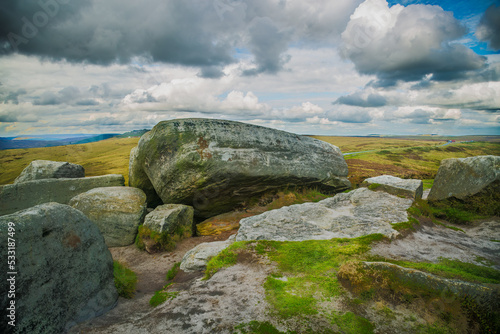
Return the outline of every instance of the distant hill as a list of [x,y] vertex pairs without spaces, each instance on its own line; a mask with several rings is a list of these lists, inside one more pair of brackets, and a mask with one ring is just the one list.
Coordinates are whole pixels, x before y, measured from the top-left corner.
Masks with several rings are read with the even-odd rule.
[[151,130],[149,129],[142,129],[140,130],[133,130],[117,136],[115,137],[119,138],[123,138],[136,137],[140,137],[147,132]]
[[28,136],[6,137],[0,137],[0,150],[11,149],[40,148],[38,147],[50,147],[79,144],[95,142],[111,138],[117,136],[117,134],[102,134],[98,135],[94,134],[75,134],[59,135],[40,135]]

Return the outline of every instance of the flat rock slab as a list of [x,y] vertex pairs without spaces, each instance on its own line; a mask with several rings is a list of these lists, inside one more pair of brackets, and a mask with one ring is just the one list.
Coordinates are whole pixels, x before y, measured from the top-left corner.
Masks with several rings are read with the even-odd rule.
[[493,183],[500,183],[500,156],[478,156],[468,158],[448,159],[442,160],[430,192],[428,196],[428,200],[433,201],[446,199],[452,197],[463,199],[476,194]]
[[360,186],[369,187],[373,190],[382,191],[398,196],[404,196],[408,198],[417,199],[422,198],[423,192],[423,183],[421,180],[403,179],[389,175],[383,175],[366,179]]
[[67,204],[74,197],[91,189],[101,187],[124,186],[124,176],[116,174],[111,174],[102,176],[79,178],[46,179],[36,180],[0,186],[0,215],[8,214],[44,203],[55,202],[63,204]]
[[191,272],[205,270],[207,264],[210,259],[216,256],[221,252],[228,247],[234,242],[234,238],[232,236],[229,240],[205,243],[203,243],[198,245],[186,253],[183,258],[180,267],[180,269],[186,272]]
[[130,185],[144,190],[148,196],[148,202],[157,202],[159,197],[163,203],[176,203],[194,206],[196,216],[206,218],[233,210],[235,206],[253,197],[269,190],[295,186],[314,186],[334,192],[339,192],[350,188],[347,165],[341,152],[336,146],[311,138],[273,129],[233,121],[206,119],[185,119],[160,122],[152,130],[141,137],[137,149],[132,150],[130,158],[129,173]]
[[43,160],[34,160],[24,169],[14,182],[15,183],[30,181],[34,180],[56,178],[80,178],[85,177],[85,171],[83,166],[66,162],[53,161]]
[[[0,253],[6,255],[0,266],[3,278],[0,282],[0,290],[2,294],[0,301],[2,320],[0,324],[0,332],[8,334],[6,311],[9,301],[6,294],[9,289],[6,272],[17,271],[15,278],[16,333],[62,333],[75,324],[100,315],[114,307],[118,298],[113,276],[113,260],[97,227],[79,211],[69,206],[56,203],[47,203],[0,218]],[[16,259],[14,271],[7,267],[7,253],[9,224],[14,227]]]
[[126,246],[134,243],[137,233],[139,225],[143,223],[146,212],[146,196],[142,190],[136,188],[126,187],[106,187],[102,188],[95,188],[72,198],[69,205],[81,211],[92,221],[96,224],[104,237],[108,247],[115,247]]
[[481,259],[486,259],[495,269],[500,270],[500,243],[493,240],[500,240],[500,221],[487,221],[472,227],[460,226],[466,233],[439,226],[423,226],[415,232],[408,235],[404,238],[394,240],[390,243],[378,243],[373,245],[370,251],[373,254],[397,260],[404,260],[418,262],[439,262],[441,257],[472,263],[479,265],[483,265]]
[[348,193],[343,193],[316,203],[307,203],[285,207],[241,220],[239,232],[236,237],[236,241],[249,240],[265,240],[288,241],[321,240],[335,238],[353,238],[378,233],[391,237],[398,235],[390,224],[408,221],[407,209],[413,204],[411,199],[402,198],[383,192],[375,192],[365,188],[360,188]]

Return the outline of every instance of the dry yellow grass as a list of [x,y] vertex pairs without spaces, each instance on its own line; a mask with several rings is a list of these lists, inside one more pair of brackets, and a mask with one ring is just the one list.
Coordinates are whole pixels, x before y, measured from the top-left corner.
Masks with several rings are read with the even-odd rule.
[[352,137],[330,136],[310,136],[313,138],[327,142],[340,148],[343,153],[388,149],[422,146],[427,147],[445,144],[446,140],[423,140],[403,139],[371,137]]
[[129,157],[131,149],[137,145],[139,138],[134,136],[133,138],[113,138],[98,142],[76,145],[61,146],[42,148],[18,149],[4,150],[0,151],[0,184],[5,184],[12,183],[14,180],[29,163],[34,160],[42,160],[65,161],[82,165],[85,168],[86,176],[95,176],[109,174],[122,174],[125,178],[126,184],[128,184],[128,169]]

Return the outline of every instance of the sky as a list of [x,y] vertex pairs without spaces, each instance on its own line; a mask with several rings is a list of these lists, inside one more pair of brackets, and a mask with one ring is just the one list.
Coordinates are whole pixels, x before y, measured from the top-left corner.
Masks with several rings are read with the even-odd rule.
[[0,137],[42,134],[89,133],[121,133],[136,129],[151,128],[160,121],[181,118],[213,118],[240,121],[301,134],[334,135],[400,135],[413,134],[466,135],[500,135],[500,1],[495,0],[273,0],[19,0],[0,2]]

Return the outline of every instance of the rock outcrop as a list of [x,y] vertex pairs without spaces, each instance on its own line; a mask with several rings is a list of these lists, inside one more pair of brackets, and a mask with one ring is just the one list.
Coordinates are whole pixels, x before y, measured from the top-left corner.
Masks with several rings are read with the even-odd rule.
[[97,225],[103,236],[108,247],[117,247],[131,245],[134,241],[138,230],[138,226],[143,223],[146,212],[146,196],[142,190],[136,188],[126,187],[105,187],[103,188],[95,188],[79,195],[70,200],[69,205],[81,211],[92,221]]
[[234,241],[234,237],[230,237],[228,240],[222,241],[212,242],[199,244],[194,248],[188,251],[184,256],[181,263],[180,268],[182,270],[185,272],[189,272],[200,271],[205,270],[207,264],[210,259],[216,256],[225,249],[231,245]]
[[422,198],[423,190],[423,182],[420,180],[407,179],[403,179],[389,175],[383,175],[366,179],[360,186],[367,187],[372,190],[380,191],[384,191],[391,194],[398,196],[404,196],[408,198],[414,199],[418,199]]
[[497,192],[500,185],[500,156],[477,156],[468,158],[448,159],[442,160],[431,190],[428,196],[428,200],[433,201],[446,199],[452,197],[463,200],[470,196],[477,194],[487,187],[494,184]]
[[26,167],[16,179],[13,183],[17,183],[29,181],[42,179],[61,178],[81,178],[85,176],[85,172],[84,168],[80,165],[74,164],[68,162],[64,162],[43,160],[34,160]]
[[[209,217],[232,210],[234,206],[254,196],[271,189],[306,185],[315,186],[337,193],[350,187],[350,183],[347,179],[347,165],[339,149],[327,143],[310,138],[272,129],[231,121],[204,119],[185,119],[160,122],[149,132],[142,136],[137,149],[132,151],[130,165],[130,186],[143,188],[149,194],[153,188],[163,203],[191,204],[195,209],[195,214],[200,217]],[[153,202],[157,199],[150,196],[147,202]]]
[[103,187],[120,186],[124,186],[124,176],[116,174],[102,176],[79,178],[45,179],[24,182],[0,186],[0,215],[8,214],[44,203],[55,202],[63,204],[67,204],[72,198],[79,194],[94,188]]
[[[15,241],[15,262],[11,267],[7,267],[7,257],[0,265],[4,278],[0,281],[2,320],[0,324],[0,332],[8,334],[6,311],[13,299],[16,307],[15,321],[15,333],[62,333],[75,324],[100,315],[114,307],[118,297],[113,278],[113,260],[97,227],[79,211],[68,206],[56,203],[47,203],[0,218],[0,253],[7,256],[9,232]],[[9,297],[7,291],[15,289],[15,297]],[[14,276],[15,285],[5,279]],[[8,272],[17,272],[9,277]]]
[[408,221],[407,209],[413,204],[411,199],[402,198],[383,192],[375,192],[363,187],[347,193],[342,193],[316,203],[307,203],[289,206],[267,212],[256,216],[245,218],[240,221],[240,228],[236,237],[236,241],[251,240],[266,240],[289,241],[318,240],[336,238],[352,238],[377,233],[391,237],[398,234],[390,224]]

